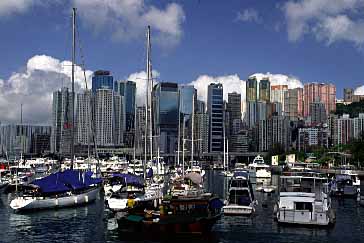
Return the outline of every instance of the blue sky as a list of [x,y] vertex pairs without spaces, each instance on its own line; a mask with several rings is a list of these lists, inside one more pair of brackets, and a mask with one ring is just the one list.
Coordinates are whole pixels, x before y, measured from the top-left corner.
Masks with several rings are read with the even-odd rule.
[[147,23],[152,25],[152,54],[153,68],[159,71],[159,80],[183,83],[189,83],[204,75],[219,77],[236,74],[242,81],[254,73],[264,73],[283,74],[296,77],[303,82],[331,82],[337,85],[338,99],[342,96],[343,87],[356,87],[364,85],[363,71],[364,55],[363,45],[364,41],[364,0],[345,1],[323,0],[274,1],[240,0],[223,1],[203,0],[174,1],[112,0],[34,1],[20,1],[2,0],[0,4],[1,56],[0,77],[10,90],[13,73],[26,73],[28,60],[37,55],[45,55],[61,61],[70,59],[71,48],[70,11],[73,4],[78,8],[78,29],[88,70],[105,69],[110,70],[117,79],[126,79],[131,74],[145,69],[145,30]]

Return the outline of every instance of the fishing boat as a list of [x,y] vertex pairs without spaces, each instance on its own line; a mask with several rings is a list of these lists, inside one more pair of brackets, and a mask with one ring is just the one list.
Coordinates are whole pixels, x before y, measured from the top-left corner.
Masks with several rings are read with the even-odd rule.
[[118,229],[124,233],[139,233],[147,235],[151,237],[166,237],[170,236],[174,237],[180,234],[204,234],[210,232],[212,227],[221,216],[221,210],[222,204],[221,200],[207,192],[206,194],[202,194],[197,197],[171,197],[173,198],[163,200],[159,210],[146,210],[144,204],[140,207],[136,204],[135,208],[129,209],[127,213],[122,213],[117,215]]
[[335,214],[331,206],[331,201],[329,195],[328,178],[322,174],[310,172],[299,172],[281,176],[280,188],[278,201],[274,208],[275,218],[280,224],[294,224],[305,225],[326,226],[333,225],[335,222]]
[[10,202],[10,207],[15,210],[18,211],[37,209],[46,209],[75,206],[88,203],[95,201],[100,189],[101,179],[92,177],[92,172],[84,172],[73,170],[68,170],[61,172],[57,172],[38,180],[35,180],[29,184],[27,189],[24,190],[22,196],[18,196]]
[[230,216],[239,215],[252,215],[255,211],[255,206],[257,202],[254,200],[254,196],[251,184],[249,180],[249,173],[246,171],[238,171],[240,172],[235,172],[233,177],[231,180],[227,197],[223,211],[224,215],[232,215]]

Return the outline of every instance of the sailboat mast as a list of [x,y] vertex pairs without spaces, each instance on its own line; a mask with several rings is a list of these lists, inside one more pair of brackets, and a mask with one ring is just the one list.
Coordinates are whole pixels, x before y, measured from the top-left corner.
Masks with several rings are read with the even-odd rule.
[[153,127],[152,118],[152,98],[153,82],[152,73],[151,54],[151,29],[149,25],[148,27],[148,32],[147,39],[148,37],[147,56],[147,70],[149,89],[148,88],[149,102],[149,120],[150,118],[149,125],[149,131],[150,149],[150,160],[153,161],[153,132],[152,125]]
[[181,124],[180,120],[181,106],[180,90],[178,90],[178,99],[179,97],[178,105],[179,103],[178,110],[178,136],[177,134],[178,140],[177,138],[178,143],[177,148],[178,146],[177,153],[177,164],[179,167],[180,163],[180,130]]
[[191,133],[191,167],[192,169],[194,158],[194,112],[195,106],[194,102],[195,98],[195,93],[193,93],[192,104],[192,114],[191,123],[192,121],[191,130],[192,130]]
[[76,29],[76,8],[73,8],[72,13],[72,66],[71,81],[72,85],[71,87],[72,103],[71,122],[71,170],[73,169],[74,157],[74,108],[75,102],[74,80],[74,76],[75,56],[75,47]]

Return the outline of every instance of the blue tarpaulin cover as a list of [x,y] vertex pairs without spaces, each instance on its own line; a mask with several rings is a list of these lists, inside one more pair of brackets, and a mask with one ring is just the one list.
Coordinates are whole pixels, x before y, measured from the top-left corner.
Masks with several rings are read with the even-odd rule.
[[76,190],[84,189],[94,184],[99,184],[103,181],[98,178],[92,178],[92,172],[83,172],[76,170],[66,170],[62,172],[57,172],[45,177],[41,179],[34,180],[31,184],[39,187],[41,192],[46,193],[61,193],[69,191]]
[[122,179],[123,183],[127,184],[125,185],[130,185],[139,187],[143,187],[144,186],[144,182],[142,178],[135,175],[122,173],[116,173],[111,176],[116,177],[117,177]]

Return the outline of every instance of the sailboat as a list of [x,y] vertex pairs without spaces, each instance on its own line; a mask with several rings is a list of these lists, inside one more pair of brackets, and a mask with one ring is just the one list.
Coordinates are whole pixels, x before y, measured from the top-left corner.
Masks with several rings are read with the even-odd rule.
[[73,27],[72,30],[73,34],[72,49],[72,95],[73,95],[71,123],[71,169],[57,172],[43,178],[32,181],[27,189],[25,189],[22,196],[18,196],[10,202],[10,207],[16,211],[32,210],[39,209],[50,209],[64,207],[70,207],[89,203],[96,200],[96,198],[100,190],[101,178],[92,178],[92,172],[83,172],[73,169],[74,151],[74,77],[75,55],[75,38],[76,32],[75,28],[76,22],[76,9],[73,7],[72,18]]

